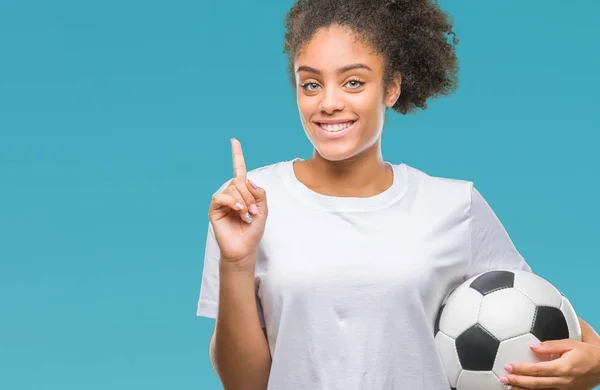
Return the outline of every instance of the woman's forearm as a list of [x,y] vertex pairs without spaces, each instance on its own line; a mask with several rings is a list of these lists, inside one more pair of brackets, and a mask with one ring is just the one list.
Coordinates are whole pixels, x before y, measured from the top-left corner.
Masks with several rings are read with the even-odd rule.
[[220,286],[218,311],[214,335],[211,341],[211,360],[225,390],[264,390],[267,386],[271,362],[270,352],[264,332],[260,325],[254,287],[254,272],[238,270],[225,264],[220,269]]
[[582,335],[582,341],[588,343],[598,345],[600,345],[600,335],[587,323],[583,320],[584,319],[579,318],[579,322],[581,327]]

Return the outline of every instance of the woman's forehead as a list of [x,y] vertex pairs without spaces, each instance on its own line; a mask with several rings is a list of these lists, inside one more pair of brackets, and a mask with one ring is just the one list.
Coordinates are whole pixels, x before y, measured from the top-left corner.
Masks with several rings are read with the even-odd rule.
[[355,64],[363,64],[375,72],[381,70],[382,64],[382,59],[373,49],[373,48],[355,34],[346,29],[338,27],[330,27],[330,28],[318,30],[298,54],[296,57],[296,69],[301,66],[306,66],[323,71],[331,71],[336,72],[344,67]]

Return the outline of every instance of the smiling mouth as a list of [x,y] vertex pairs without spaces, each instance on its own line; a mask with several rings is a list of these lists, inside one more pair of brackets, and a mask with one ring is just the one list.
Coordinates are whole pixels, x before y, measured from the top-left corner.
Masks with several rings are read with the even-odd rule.
[[315,122],[320,128],[326,132],[330,133],[334,133],[343,131],[351,126],[356,122],[354,121],[347,121],[345,122],[331,123]]

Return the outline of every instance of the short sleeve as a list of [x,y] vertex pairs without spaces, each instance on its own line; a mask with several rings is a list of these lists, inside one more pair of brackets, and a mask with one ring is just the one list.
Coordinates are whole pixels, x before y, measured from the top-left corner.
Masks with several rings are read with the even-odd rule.
[[529,265],[515,247],[507,232],[495,213],[480,193],[475,187],[471,187],[471,199],[469,212],[471,251],[471,259],[468,277],[487,271],[495,269],[512,269],[523,270],[531,272],[531,269]]
[[197,307],[197,315],[206,317],[216,319],[217,313],[219,290],[219,265],[220,251],[215,238],[213,229],[211,224],[209,223],[206,241],[203,268],[202,279],[200,289],[200,294]]

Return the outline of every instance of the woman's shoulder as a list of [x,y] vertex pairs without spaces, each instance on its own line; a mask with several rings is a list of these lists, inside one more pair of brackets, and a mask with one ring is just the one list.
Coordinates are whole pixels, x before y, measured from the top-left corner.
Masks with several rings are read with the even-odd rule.
[[266,187],[280,182],[290,174],[293,170],[292,165],[294,160],[284,160],[255,168],[248,171],[247,173],[247,177],[255,182],[259,185]]
[[394,168],[404,180],[407,189],[412,192],[417,196],[427,199],[446,202],[450,201],[469,202],[474,190],[474,185],[473,181],[462,178],[437,175],[430,173],[425,170],[404,163],[399,164],[395,164]]

